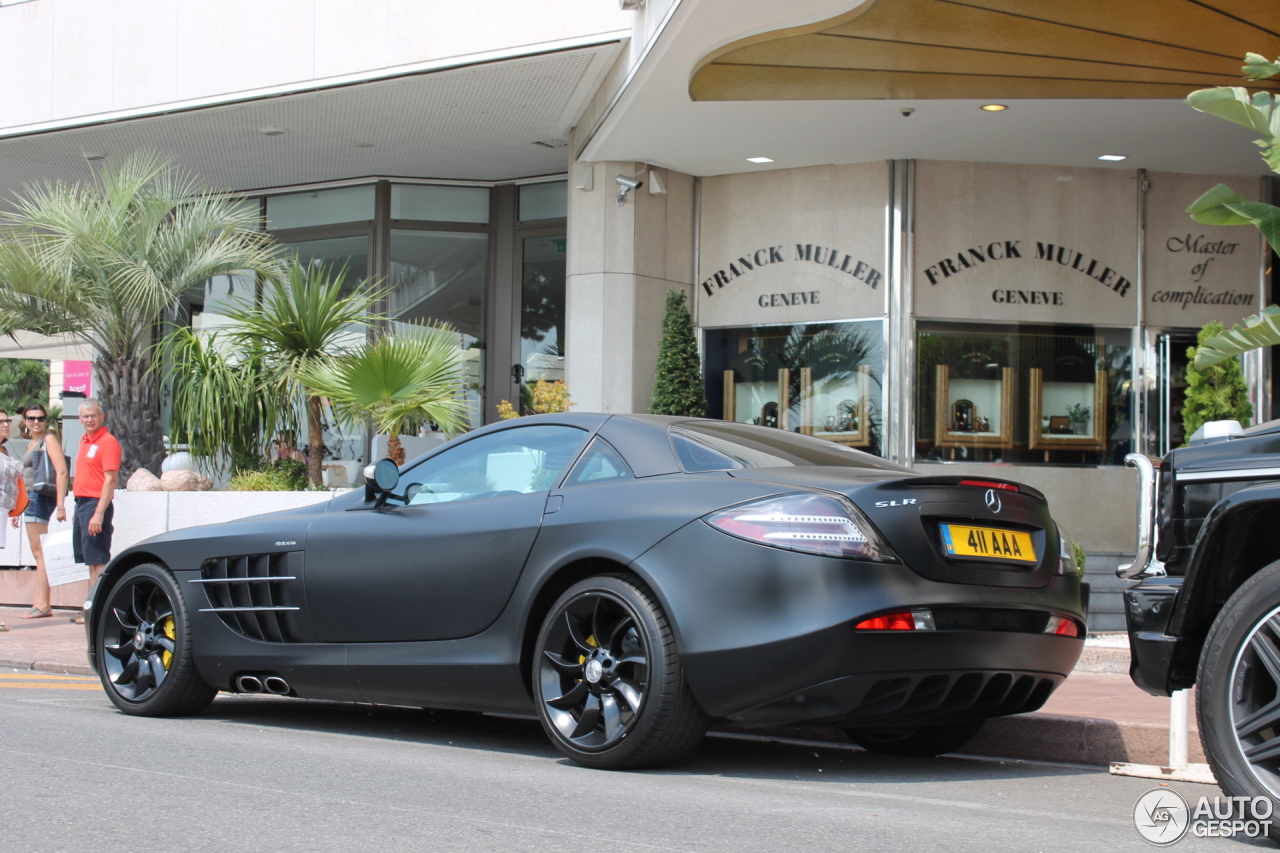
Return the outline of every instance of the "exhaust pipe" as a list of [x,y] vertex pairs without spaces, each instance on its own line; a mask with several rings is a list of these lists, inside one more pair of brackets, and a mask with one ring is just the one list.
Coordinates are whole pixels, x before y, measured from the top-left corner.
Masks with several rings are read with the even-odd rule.
[[261,681],[266,692],[277,695],[286,695],[290,693],[290,688],[287,682],[282,678],[278,676],[270,676]]
[[261,679],[252,675],[245,675],[236,678],[236,686],[240,692],[253,694],[262,693],[264,689],[264,685]]

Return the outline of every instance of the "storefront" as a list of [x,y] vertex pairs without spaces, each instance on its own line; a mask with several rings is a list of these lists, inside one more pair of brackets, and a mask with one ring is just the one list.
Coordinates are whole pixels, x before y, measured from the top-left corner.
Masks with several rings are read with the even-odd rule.
[[[1182,443],[1181,406],[1188,343],[1206,322],[1237,323],[1269,299],[1260,238],[1254,230],[1196,225],[1184,211],[1190,202],[1219,181],[1257,194],[1260,182],[1225,176],[993,163],[919,161],[822,167],[709,177],[701,180],[700,255],[694,301],[703,344],[709,416],[803,432],[923,468],[941,464],[1003,476],[1037,484],[1055,496],[1055,510],[1069,527],[1090,526],[1097,551],[1121,551],[1132,536],[1125,454],[1136,451],[1158,455]],[[1256,399],[1266,407],[1267,380],[1258,360],[1248,365]],[[895,264],[893,245],[910,247]]]

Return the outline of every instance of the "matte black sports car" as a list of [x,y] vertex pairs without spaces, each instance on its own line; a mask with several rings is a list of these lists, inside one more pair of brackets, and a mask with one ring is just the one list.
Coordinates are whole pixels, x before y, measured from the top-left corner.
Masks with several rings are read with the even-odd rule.
[[831,442],[773,429],[706,420],[638,415],[564,414],[520,419],[476,430],[397,470],[388,459],[369,470],[367,487],[315,506],[163,534],[123,552],[108,565],[86,608],[91,660],[111,700],[125,713],[156,716],[197,713],[221,691],[538,715],[557,748],[582,765],[613,768],[663,765],[694,748],[714,718],[749,728],[811,722],[846,727],[861,745],[884,752],[935,754],[959,748],[988,717],[1036,710],[1070,672],[1082,649],[1084,622],[1079,576],[1041,493],[1003,480],[926,476]]

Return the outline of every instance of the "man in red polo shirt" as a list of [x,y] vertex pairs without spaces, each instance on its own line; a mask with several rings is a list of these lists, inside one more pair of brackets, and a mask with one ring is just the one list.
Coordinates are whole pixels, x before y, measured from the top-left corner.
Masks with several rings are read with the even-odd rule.
[[113,526],[113,502],[121,461],[121,449],[117,440],[105,427],[102,407],[96,399],[88,398],[82,402],[79,411],[79,419],[86,432],[79,445],[74,478],[75,514],[73,528],[73,549],[76,562],[89,565],[91,585],[109,560]]

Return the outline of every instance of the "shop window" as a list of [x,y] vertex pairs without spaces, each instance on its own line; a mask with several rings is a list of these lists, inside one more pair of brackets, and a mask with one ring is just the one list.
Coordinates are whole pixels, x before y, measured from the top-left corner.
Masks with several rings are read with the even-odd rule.
[[489,223],[489,206],[490,192],[488,188],[457,186],[398,185],[391,186],[391,219],[396,220],[412,220],[484,224]]
[[468,409],[471,429],[483,424],[482,395],[485,289],[488,271],[488,235],[484,233],[405,230],[391,230],[390,243],[390,284],[392,289],[388,299],[388,311],[394,320],[402,322],[430,321],[447,324],[457,331],[463,375],[463,393]]
[[523,222],[566,218],[568,196],[567,181],[550,182],[522,185],[519,189],[519,202],[518,219]]
[[529,385],[541,379],[552,381],[564,379],[565,339],[566,239],[564,235],[525,238],[522,242],[521,301],[521,362],[525,368],[525,380]]
[[1134,441],[1129,417],[1131,357],[1129,330],[921,323],[918,328],[916,399],[916,456],[919,460],[1073,464],[1122,464]]
[[706,330],[704,335],[708,416],[728,421],[756,424],[813,436],[879,455],[881,444],[881,392],[883,323],[876,320],[840,323],[819,323]]
[[356,186],[267,197],[267,229],[272,230],[282,230],[335,224],[339,223],[372,221],[375,217],[375,191],[373,185]]

